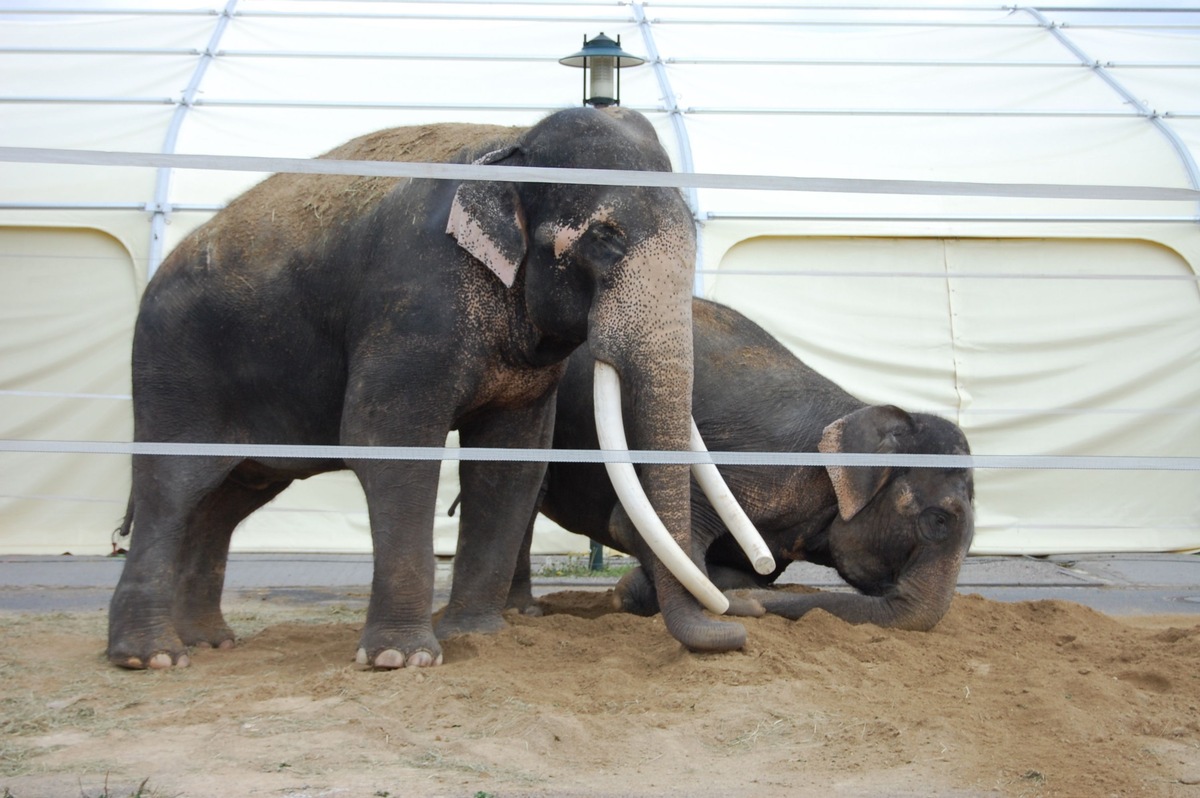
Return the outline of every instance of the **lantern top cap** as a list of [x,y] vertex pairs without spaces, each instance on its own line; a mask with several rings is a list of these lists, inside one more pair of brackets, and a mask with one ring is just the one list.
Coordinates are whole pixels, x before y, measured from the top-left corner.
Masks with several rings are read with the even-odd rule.
[[616,59],[615,67],[620,68],[637,66],[645,63],[645,59],[630,54],[622,50],[618,42],[611,39],[602,32],[590,40],[585,39],[583,49],[576,53],[558,60],[561,64],[573,67],[585,67],[587,59],[597,57],[611,57]]

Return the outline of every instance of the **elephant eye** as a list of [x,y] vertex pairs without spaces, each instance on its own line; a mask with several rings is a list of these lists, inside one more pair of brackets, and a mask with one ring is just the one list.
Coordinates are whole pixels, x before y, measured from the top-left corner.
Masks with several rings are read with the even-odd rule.
[[606,222],[596,222],[589,227],[585,238],[586,254],[589,259],[610,265],[625,257],[627,250],[627,243],[625,234],[613,224]]
[[931,542],[941,542],[946,540],[950,535],[953,528],[953,520],[950,515],[943,510],[936,508],[929,508],[921,513],[919,524],[922,535]]

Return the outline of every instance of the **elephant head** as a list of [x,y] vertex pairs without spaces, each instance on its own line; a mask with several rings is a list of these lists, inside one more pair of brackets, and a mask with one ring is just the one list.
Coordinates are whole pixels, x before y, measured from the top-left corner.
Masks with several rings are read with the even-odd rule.
[[[795,618],[812,609],[823,609],[851,623],[872,623],[880,626],[923,631],[934,627],[950,607],[960,568],[974,536],[973,481],[971,470],[923,467],[859,466],[831,465],[826,467],[836,497],[838,513],[828,529],[828,547],[839,575],[863,594],[823,592],[804,594],[756,591],[751,594],[770,612]],[[818,449],[823,453],[932,454],[969,455],[968,443],[958,427],[934,416],[908,413],[893,406],[865,406],[826,426]]]
[[[693,367],[691,300],[696,244],[693,218],[680,192],[674,188],[582,185],[546,183],[463,182],[456,191],[446,228],[461,246],[489,268],[510,290],[522,293],[529,324],[536,330],[537,344],[521,354],[535,364],[559,360],[585,340],[602,369],[615,371],[631,411],[632,448],[651,450],[687,450],[690,444]],[[511,166],[670,171],[671,164],[647,119],[622,108],[579,108],[553,114],[511,144],[484,155],[477,163]],[[711,621],[675,576],[656,565],[655,580],[668,630],[688,647],[699,650],[725,650],[742,646],[745,632],[740,625]],[[687,465],[647,465],[641,472],[646,494],[661,518],[673,547],[691,553],[689,478]]]

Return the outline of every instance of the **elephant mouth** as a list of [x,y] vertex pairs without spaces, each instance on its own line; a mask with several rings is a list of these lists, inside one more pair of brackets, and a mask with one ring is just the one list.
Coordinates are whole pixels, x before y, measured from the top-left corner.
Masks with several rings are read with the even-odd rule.
[[844,567],[844,563],[839,563],[834,564],[838,574],[850,587],[865,595],[873,597],[883,597],[895,591],[898,587],[899,575],[891,572],[886,573],[872,572],[868,569]]
[[[655,555],[705,608],[717,614],[724,614],[729,608],[729,601],[683,550],[670,534],[649,502],[631,462],[605,462],[605,468],[626,513]],[[775,567],[774,560],[761,536],[735,499],[714,465],[710,463],[700,463],[691,467],[698,483],[760,573],[771,573]],[[616,368],[598,359],[594,368],[594,401],[597,431],[601,449],[608,451],[628,451],[622,414],[620,378]],[[693,419],[691,426],[691,448],[698,452],[707,452]]]
[[879,581],[853,581],[847,580],[851,586],[863,594],[872,597],[883,597],[895,590],[896,586],[895,582]]

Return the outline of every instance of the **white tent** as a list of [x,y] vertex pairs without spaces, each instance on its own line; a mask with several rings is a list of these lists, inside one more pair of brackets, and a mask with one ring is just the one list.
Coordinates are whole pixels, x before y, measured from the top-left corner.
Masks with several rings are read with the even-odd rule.
[[[581,72],[556,63],[601,30],[649,63],[621,72],[621,100],[653,120],[680,173],[736,176],[687,189],[702,236],[697,291],[747,312],[813,365],[862,398],[941,414],[962,425],[979,460],[977,552],[1153,551],[1200,548],[1200,221],[1196,153],[1200,151],[1200,11],[1128,8],[931,5],[661,2],[320,2],[316,0],[2,1],[0,15],[0,553],[107,552],[128,491],[128,454],[51,452],[53,441],[129,442],[129,343],[139,292],[166,251],[264,173],[215,168],[114,166],[109,152],[207,156],[311,157],[370,129],[435,121],[529,124],[548,111],[580,102]],[[234,535],[238,550],[368,550],[362,495],[350,474],[333,474],[295,485]],[[540,550],[584,550],[582,539],[546,528],[537,535]],[[455,521],[442,515],[437,550],[452,553]],[[81,150],[80,163],[52,163],[51,150]],[[447,463],[443,502],[454,498],[453,463]]]

